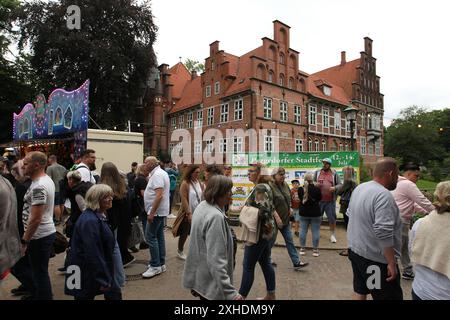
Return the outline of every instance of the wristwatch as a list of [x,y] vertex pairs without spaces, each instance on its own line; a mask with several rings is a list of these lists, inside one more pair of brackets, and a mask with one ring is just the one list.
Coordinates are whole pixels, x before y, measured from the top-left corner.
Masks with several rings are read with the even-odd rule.
[[23,244],[27,245],[31,242],[23,239],[23,237],[20,241],[22,245]]

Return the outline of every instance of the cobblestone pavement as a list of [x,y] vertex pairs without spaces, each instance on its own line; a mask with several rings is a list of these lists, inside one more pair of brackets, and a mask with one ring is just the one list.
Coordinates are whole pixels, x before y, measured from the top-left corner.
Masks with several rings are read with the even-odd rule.
[[[345,236],[342,230],[338,232],[338,244],[329,244],[327,227],[323,225],[321,239],[323,248],[320,252],[320,257],[312,257],[310,249],[302,260],[309,262],[309,266],[300,271],[294,271],[285,246],[276,246],[272,252],[272,258],[278,265],[276,271],[277,299],[294,299],[298,300],[311,299],[351,299],[352,293],[352,273],[350,263],[346,257],[339,256],[339,250],[332,250],[333,246],[338,247],[344,246],[339,243],[345,241]],[[184,262],[176,257],[177,243],[168,229],[165,234],[167,254],[167,272],[150,279],[141,279],[139,275],[145,271],[149,255],[149,250],[142,250],[135,254],[137,261],[125,269],[128,276],[136,275],[137,280],[131,280],[127,282],[123,290],[123,299],[143,300],[147,299],[162,300],[190,300],[195,299],[186,289],[182,288],[181,281]],[[58,274],[57,269],[63,264],[64,254],[60,254],[50,260],[49,270],[55,299],[62,300],[72,300],[72,297],[64,295],[63,288],[64,276]],[[265,284],[261,269],[257,264],[255,275],[255,280],[248,299],[253,299],[265,295]],[[10,295],[9,291],[18,285],[18,281],[11,274],[2,284],[2,298],[13,300],[19,299]],[[240,242],[238,247],[236,268],[234,274],[234,283],[239,287],[242,274],[243,246]],[[401,280],[405,299],[410,300],[411,281]],[[284,244],[283,239],[278,237],[277,243]],[[298,237],[294,237],[294,241],[298,244]]]

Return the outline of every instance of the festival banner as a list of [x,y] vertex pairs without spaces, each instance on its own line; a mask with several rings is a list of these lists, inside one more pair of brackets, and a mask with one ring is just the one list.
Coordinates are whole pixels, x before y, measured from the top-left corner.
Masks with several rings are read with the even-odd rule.
[[254,186],[248,179],[248,174],[249,164],[259,162],[263,164],[268,168],[270,173],[275,167],[283,167],[286,172],[285,181],[292,187],[291,181],[295,179],[299,180],[301,187],[304,182],[304,175],[308,172],[313,172],[323,167],[322,159],[329,158],[332,160],[332,169],[336,170],[343,181],[343,176],[342,169],[346,166],[351,166],[355,169],[356,175],[356,180],[359,184],[360,174],[359,152],[303,152],[301,153],[279,153],[272,156],[264,154],[245,154],[233,155],[233,191],[231,211],[235,212],[239,212],[244,204],[244,202]]

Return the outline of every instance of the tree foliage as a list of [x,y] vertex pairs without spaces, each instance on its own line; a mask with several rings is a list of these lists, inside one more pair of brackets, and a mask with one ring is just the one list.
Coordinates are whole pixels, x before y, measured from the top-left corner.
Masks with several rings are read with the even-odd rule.
[[202,73],[205,71],[205,66],[197,60],[189,59],[189,58],[185,60],[184,64],[186,67],[190,72],[195,71]]
[[[136,112],[141,105],[141,98],[144,92],[149,71],[157,63],[152,46],[156,38],[157,27],[153,24],[153,18],[149,1],[142,4],[135,0],[60,0],[55,2],[47,2],[37,1],[25,4],[17,14],[20,30],[19,49],[31,49],[31,66],[35,70],[40,90],[48,95],[52,89],[60,87],[70,90],[76,89],[87,79],[91,80],[90,93],[90,116],[104,128],[120,123],[124,123],[129,119],[136,121],[140,116]],[[67,8],[71,5],[78,5],[81,10],[81,30],[67,28]]]

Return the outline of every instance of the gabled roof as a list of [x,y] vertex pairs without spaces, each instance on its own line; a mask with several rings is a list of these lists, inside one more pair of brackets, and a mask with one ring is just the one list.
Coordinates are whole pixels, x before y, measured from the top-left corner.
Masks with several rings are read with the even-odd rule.
[[351,61],[344,64],[335,66],[312,74],[311,76],[317,79],[324,79],[341,87],[345,92],[348,97],[352,97],[352,82],[357,81],[357,68],[360,64],[360,58],[355,60]]
[[262,57],[262,53],[263,47],[261,46],[245,54],[239,58],[235,61],[236,73],[236,78],[224,94],[227,96],[244,91],[251,88],[250,76],[252,78],[252,64],[251,57],[254,56]]
[[191,80],[187,82],[181,95],[180,94],[181,100],[177,101],[173,108],[170,110],[169,114],[175,113],[194,106],[200,104],[202,101],[202,97],[203,91],[201,85],[201,76],[197,76],[194,80]]
[[183,63],[179,62],[168,70],[168,74],[169,72],[171,74],[170,78],[170,82],[173,86],[172,93],[172,97],[176,99],[180,99],[185,86],[191,79],[191,75]]
[[[310,75],[306,82],[307,92],[315,97],[344,105],[348,105],[352,95],[347,95],[344,89],[336,84],[332,83],[329,81],[319,77],[316,73],[312,75]],[[324,83],[331,87],[331,96],[325,95],[321,88]]]

